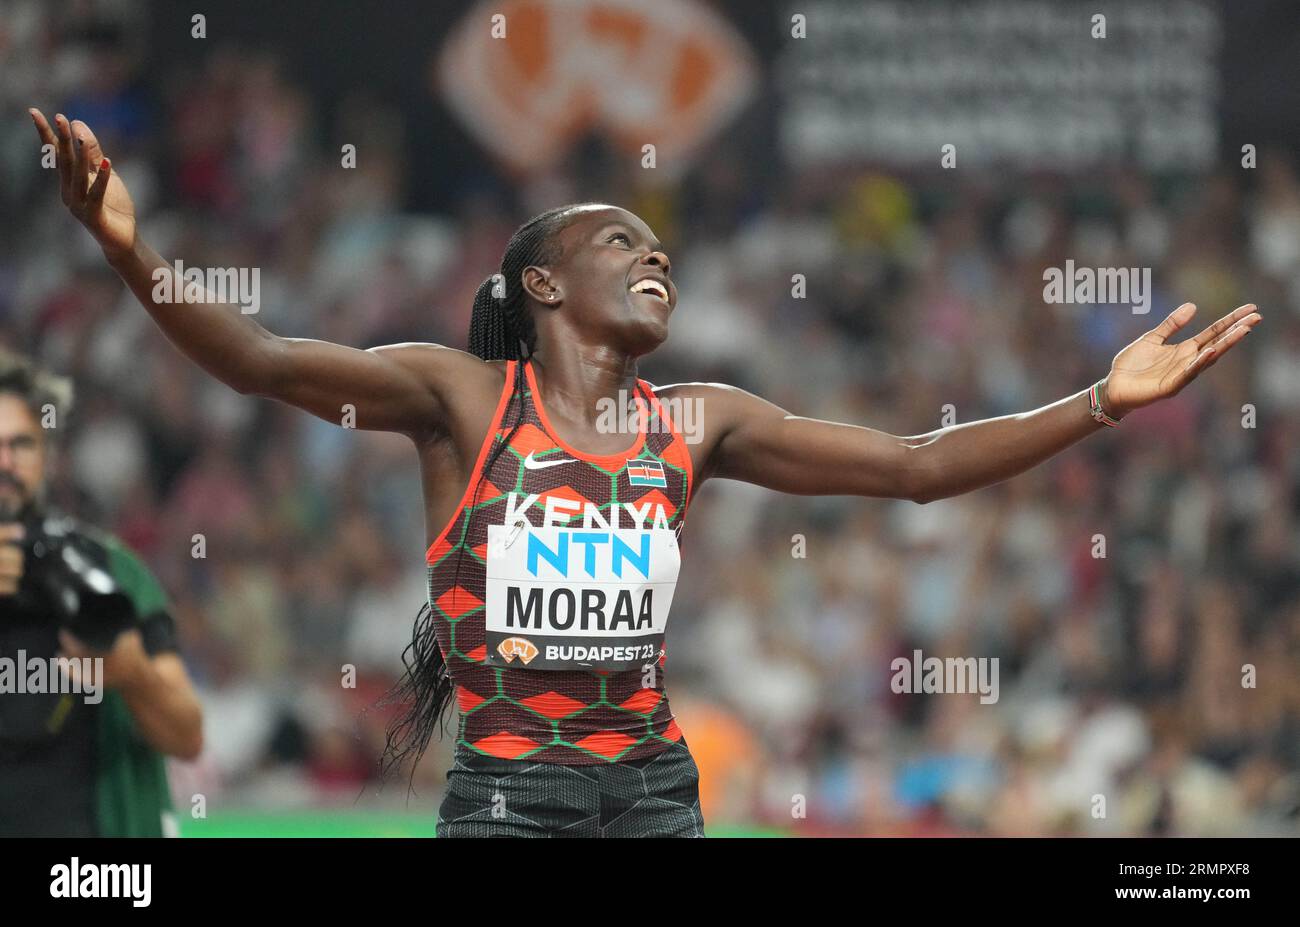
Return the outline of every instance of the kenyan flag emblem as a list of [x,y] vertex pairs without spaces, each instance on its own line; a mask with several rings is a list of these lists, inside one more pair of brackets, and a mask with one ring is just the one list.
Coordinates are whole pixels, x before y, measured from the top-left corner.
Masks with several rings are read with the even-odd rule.
[[663,488],[668,488],[662,464],[656,461],[644,460],[627,460],[627,472],[630,486],[637,486]]

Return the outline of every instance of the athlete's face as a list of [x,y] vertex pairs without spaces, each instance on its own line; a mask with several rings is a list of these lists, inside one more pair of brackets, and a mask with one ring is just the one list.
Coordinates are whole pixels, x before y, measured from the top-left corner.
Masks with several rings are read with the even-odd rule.
[[559,308],[587,334],[635,356],[650,352],[667,338],[668,320],[677,300],[676,289],[670,278],[671,264],[655,234],[640,218],[622,208],[606,207],[585,207],[559,235],[564,254],[532,291],[542,306]]
[[0,520],[17,519],[27,507],[39,499],[43,491],[46,454],[45,432],[20,396],[0,392]]

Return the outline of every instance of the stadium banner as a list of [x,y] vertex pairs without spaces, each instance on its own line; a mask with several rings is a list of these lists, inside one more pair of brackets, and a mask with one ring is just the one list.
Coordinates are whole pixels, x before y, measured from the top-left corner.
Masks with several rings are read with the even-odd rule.
[[782,148],[794,164],[867,160],[904,166],[969,166],[999,164],[1068,171],[1103,162],[1122,161],[1152,170],[1199,171],[1211,167],[1218,151],[1219,53],[1224,36],[1218,6],[1209,2],[1138,0],[1098,8],[1019,0],[816,0],[789,5],[790,17],[803,16],[803,36],[787,43],[776,62]]
[[481,144],[510,170],[526,175],[553,166],[590,132],[604,137],[617,149],[644,161],[653,145],[653,177],[668,181],[691,165],[691,154],[718,133],[753,95],[758,68],[753,54],[732,26],[706,6],[691,0],[509,0],[476,4],[453,27],[433,65],[433,88]]

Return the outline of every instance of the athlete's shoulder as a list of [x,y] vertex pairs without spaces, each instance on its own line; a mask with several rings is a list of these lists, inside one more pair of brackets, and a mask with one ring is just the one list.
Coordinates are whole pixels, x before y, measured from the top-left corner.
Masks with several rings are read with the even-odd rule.
[[702,403],[718,412],[742,408],[751,402],[763,402],[760,397],[736,386],[717,382],[694,381],[676,383],[664,386],[649,384],[657,400],[668,405],[690,401]]
[[368,352],[401,365],[428,379],[458,380],[465,377],[490,377],[504,362],[485,361],[472,353],[434,343],[416,342],[403,342],[368,348]]
[[411,372],[451,410],[493,408],[505,385],[507,362],[498,360],[488,361],[468,352],[434,343],[406,342],[367,349],[372,353],[378,354]]
[[717,441],[764,408],[776,408],[748,391],[729,384],[714,382],[694,381],[658,386],[650,385],[655,398],[664,413],[680,431],[690,431],[695,437],[692,442],[703,444],[703,458],[707,456]]
[[737,392],[739,388],[722,383],[696,381],[688,382],[681,382],[660,386],[654,384],[644,380],[658,399],[664,399],[678,397],[717,397]]

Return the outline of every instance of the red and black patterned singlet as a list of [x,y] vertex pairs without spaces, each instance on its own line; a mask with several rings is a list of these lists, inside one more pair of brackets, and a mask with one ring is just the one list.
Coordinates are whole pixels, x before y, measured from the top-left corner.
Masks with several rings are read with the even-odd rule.
[[[455,686],[459,709],[458,744],[488,756],[572,765],[598,764],[650,757],[681,739],[664,691],[662,634],[680,561],[677,544],[690,496],[692,473],[688,445],[645,380],[637,380],[637,399],[644,414],[633,420],[634,440],[625,452],[601,455],[583,453],[559,439],[539,401],[532,364],[525,362],[526,387],[522,397],[515,395],[516,361],[506,363],[504,387],[458,510],[427,551],[429,596],[438,642]],[[522,423],[480,484],[477,476],[489,455],[514,426],[522,401]]]

